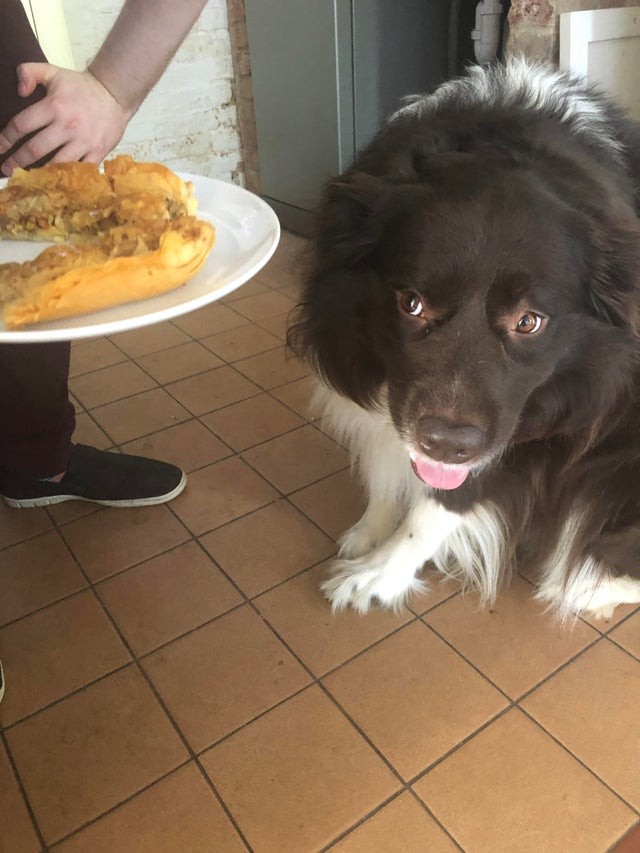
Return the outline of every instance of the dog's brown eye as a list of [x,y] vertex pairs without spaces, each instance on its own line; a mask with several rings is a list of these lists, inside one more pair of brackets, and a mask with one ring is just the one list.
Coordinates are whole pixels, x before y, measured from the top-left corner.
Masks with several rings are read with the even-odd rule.
[[398,291],[397,294],[398,303],[403,311],[406,313],[416,317],[422,315],[423,311],[423,303],[420,295],[413,291],[406,290],[404,291]]
[[535,334],[541,330],[546,321],[546,318],[534,312],[527,312],[521,316],[516,325],[515,331],[521,334]]

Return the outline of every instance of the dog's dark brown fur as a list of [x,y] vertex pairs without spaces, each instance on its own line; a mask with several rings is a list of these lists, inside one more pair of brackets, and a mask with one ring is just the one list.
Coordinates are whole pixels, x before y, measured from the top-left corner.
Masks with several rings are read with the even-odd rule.
[[[564,582],[589,558],[598,562],[600,572],[640,578],[640,220],[640,135],[636,126],[605,99],[566,77],[555,75],[544,98],[535,99],[535,80],[545,74],[533,68],[531,82],[517,83],[526,70],[477,72],[475,83],[452,84],[432,99],[398,113],[344,175],[328,183],[320,210],[313,265],[290,341],[315,367],[321,380],[343,398],[388,415],[406,445],[433,453],[433,422],[460,436],[463,456],[471,474],[459,488],[428,491],[433,500],[462,515],[489,501],[507,522],[508,553],[540,565],[557,548],[570,517],[576,518]],[[534,334],[519,333],[521,317],[540,316],[545,327]],[[445,442],[434,457],[447,464],[459,461]],[[417,317],[407,310],[416,303],[423,309]]]

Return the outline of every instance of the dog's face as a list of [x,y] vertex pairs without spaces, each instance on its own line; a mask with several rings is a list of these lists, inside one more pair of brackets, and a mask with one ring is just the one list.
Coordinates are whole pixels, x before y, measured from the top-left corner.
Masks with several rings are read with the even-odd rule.
[[433,171],[429,183],[390,185],[376,179],[356,177],[331,191],[321,227],[317,272],[308,292],[306,334],[321,371],[336,388],[365,406],[384,396],[417,475],[433,488],[452,489],[496,460],[512,443],[591,429],[628,380],[636,342],[638,237],[634,223],[621,225],[619,212],[596,218],[556,195],[532,173],[498,167],[480,174],[473,163],[452,159]]

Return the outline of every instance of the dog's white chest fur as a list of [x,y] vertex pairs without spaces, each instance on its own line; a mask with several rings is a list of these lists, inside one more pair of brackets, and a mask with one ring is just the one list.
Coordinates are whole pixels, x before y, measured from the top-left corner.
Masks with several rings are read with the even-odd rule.
[[[350,448],[353,463],[367,490],[369,501],[364,515],[340,540],[339,558],[323,588],[336,611],[349,606],[363,613],[376,603],[393,608],[400,608],[410,593],[424,588],[417,574],[428,560],[445,574],[458,578],[464,587],[477,590],[483,604],[494,602],[500,581],[510,572],[509,530],[498,508],[489,502],[475,505],[472,510],[461,514],[449,511],[433,498],[433,492],[415,477],[411,468],[408,451],[397,432],[383,403],[376,412],[367,411],[318,382],[312,405],[323,413],[335,437]],[[569,520],[563,532],[563,540],[544,568],[538,596],[565,615],[585,611],[607,618],[618,603],[640,601],[640,582],[629,578],[611,578],[600,567],[568,565],[567,556],[572,524]]]

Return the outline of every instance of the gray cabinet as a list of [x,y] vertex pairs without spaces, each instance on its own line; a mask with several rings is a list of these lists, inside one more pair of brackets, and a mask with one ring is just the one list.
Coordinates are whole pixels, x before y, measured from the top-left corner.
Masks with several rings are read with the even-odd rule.
[[404,95],[431,90],[447,76],[447,54],[450,0],[245,0],[263,194],[279,215],[284,226],[303,233],[307,231],[324,182],[348,167],[355,153],[371,139],[384,115],[394,111]]

